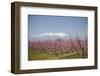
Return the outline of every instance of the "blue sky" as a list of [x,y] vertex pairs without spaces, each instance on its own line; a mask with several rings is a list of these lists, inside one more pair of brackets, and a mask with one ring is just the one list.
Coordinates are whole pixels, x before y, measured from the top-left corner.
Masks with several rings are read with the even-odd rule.
[[71,37],[76,37],[76,35],[81,38],[87,35],[88,25],[88,18],[86,17],[78,17],[64,16],[50,16],[36,15],[29,15],[28,18],[28,36],[29,40],[32,40],[34,36],[38,36],[43,34],[47,34],[45,35],[50,34],[48,35],[52,36],[50,35],[54,33],[54,35],[57,34],[61,33],[66,34],[70,34]]

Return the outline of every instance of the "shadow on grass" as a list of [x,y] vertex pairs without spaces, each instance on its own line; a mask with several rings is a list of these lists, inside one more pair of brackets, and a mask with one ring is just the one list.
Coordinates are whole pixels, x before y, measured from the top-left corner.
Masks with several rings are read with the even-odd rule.
[[[54,55],[56,54],[52,54],[45,52],[46,53],[41,53],[38,51],[29,50],[28,53],[28,60],[50,60],[63,59],[77,59],[82,58],[80,59],[85,58],[87,58],[87,52],[84,56],[80,55],[78,54],[80,53],[75,52],[71,53],[64,53],[62,56],[61,54],[57,56]],[[81,55],[82,52],[80,52]]]

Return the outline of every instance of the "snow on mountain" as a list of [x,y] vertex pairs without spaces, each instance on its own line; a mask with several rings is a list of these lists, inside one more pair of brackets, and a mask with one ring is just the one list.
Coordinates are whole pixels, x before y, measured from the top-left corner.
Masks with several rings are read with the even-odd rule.
[[45,32],[47,33],[34,34],[33,36],[33,40],[50,40],[63,39],[67,39],[68,38],[68,34],[66,33],[58,32],[60,33],[53,33]]

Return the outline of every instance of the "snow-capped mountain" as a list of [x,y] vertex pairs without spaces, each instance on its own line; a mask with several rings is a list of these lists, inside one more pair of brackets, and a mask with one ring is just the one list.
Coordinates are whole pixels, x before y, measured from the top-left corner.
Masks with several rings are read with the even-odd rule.
[[68,34],[66,33],[58,32],[60,33],[51,33],[45,32],[47,33],[34,34],[33,36],[33,40],[50,40],[63,39],[67,39],[68,38]]

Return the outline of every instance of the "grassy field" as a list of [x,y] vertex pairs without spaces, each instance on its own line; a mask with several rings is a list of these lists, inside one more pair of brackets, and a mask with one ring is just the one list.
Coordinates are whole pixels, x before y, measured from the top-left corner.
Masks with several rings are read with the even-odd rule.
[[82,52],[76,52],[64,53],[62,56],[61,54],[57,56],[54,55],[56,54],[51,54],[47,52],[43,53],[43,51],[41,54],[41,52],[30,49],[29,48],[28,55],[28,60],[50,60],[63,59],[74,59],[83,58],[87,58],[87,53],[83,56],[82,57]]

